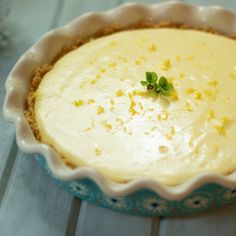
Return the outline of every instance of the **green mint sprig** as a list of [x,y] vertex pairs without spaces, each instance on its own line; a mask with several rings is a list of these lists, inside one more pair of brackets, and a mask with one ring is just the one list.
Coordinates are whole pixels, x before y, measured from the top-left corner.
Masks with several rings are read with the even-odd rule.
[[168,82],[168,81],[164,76],[160,76],[158,79],[158,76],[156,72],[146,72],[146,80],[144,80],[140,81],[141,85],[147,87],[147,90],[152,90],[157,93],[160,93],[161,95],[168,96],[174,91],[174,87],[172,83]]

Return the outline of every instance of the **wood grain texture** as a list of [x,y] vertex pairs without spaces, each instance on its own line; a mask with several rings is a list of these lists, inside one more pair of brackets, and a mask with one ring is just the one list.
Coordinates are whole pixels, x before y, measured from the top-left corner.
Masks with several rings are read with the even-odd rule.
[[129,236],[133,235],[138,236],[149,236],[151,233],[151,222],[150,218],[146,218],[137,216],[133,216],[120,213],[105,209],[83,202],[79,218],[79,222],[77,227],[76,236],[108,236]]
[[55,236],[65,235],[67,220],[70,213],[70,207],[72,196],[50,181],[49,178],[40,167],[32,155],[26,155],[19,151],[17,158],[7,189],[5,196],[2,203],[0,214],[0,235],[7,236],[11,236],[15,235],[20,236],[48,236],[57,235]]

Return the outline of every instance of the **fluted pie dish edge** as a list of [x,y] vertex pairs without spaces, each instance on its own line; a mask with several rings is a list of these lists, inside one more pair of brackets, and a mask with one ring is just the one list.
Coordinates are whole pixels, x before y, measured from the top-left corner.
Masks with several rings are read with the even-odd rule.
[[154,5],[149,5],[130,3],[105,12],[89,13],[80,17],[63,27],[48,32],[25,53],[21,57],[16,64],[9,75],[6,82],[6,95],[3,109],[5,118],[15,124],[17,144],[21,150],[27,153],[33,153],[40,164],[53,178],[57,183],[76,196],[98,205],[127,213],[148,216],[179,216],[204,211],[236,201],[236,172],[226,176],[207,173],[202,173],[177,186],[166,186],[155,180],[144,178],[137,179],[126,183],[116,183],[106,178],[100,173],[92,168],[86,167],[82,167],[72,170],[64,165],[56,151],[46,144],[40,143],[36,140],[24,116],[25,103],[33,73],[36,68],[44,63],[50,63],[53,59],[60,51],[63,46],[72,44],[76,38],[86,39],[101,30],[118,25],[121,28],[129,27],[140,22],[170,22],[176,24],[182,24],[194,28],[209,28],[230,37],[236,37],[236,13],[217,6],[207,7],[195,6],[179,2],[168,2]]

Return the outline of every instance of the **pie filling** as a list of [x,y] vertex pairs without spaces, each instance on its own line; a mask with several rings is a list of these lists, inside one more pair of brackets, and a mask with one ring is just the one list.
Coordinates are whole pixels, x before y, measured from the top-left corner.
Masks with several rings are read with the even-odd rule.
[[[236,170],[236,111],[235,107],[236,103],[236,44],[235,40],[221,36],[195,30],[163,28],[130,30],[116,33],[93,40],[68,53],[58,60],[50,71],[45,74],[35,94],[34,112],[35,120],[39,130],[41,141],[52,146],[69,162],[76,166],[89,166],[96,169],[112,180],[118,182],[126,182],[134,179],[146,177],[157,180],[168,185],[180,184],[195,175],[202,172],[208,172],[226,175]],[[156,72],[158,76],[164,76],[172,83],[175,89],[174,96],[166,96],[150,91],[140,84],[140,80],[145,80],[145,72]]]

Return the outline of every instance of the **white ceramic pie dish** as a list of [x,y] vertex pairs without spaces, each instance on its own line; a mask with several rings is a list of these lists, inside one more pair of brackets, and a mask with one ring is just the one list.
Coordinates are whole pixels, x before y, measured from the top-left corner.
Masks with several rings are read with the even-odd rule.
[[91,37],[99,31],[115,26],[121,28],[128,27],[143,22],[166,22],[183,24],[193,28],[210,28],[216,31],[231,37],[236,37],[236,13],[224,9],[220,7],[200,7],[178,2],[167,2],[155,5],[127,4],[106,12],[92,13],[85,14],[64,27],[50,31],[46,34],[25,53],[18,61],[12,70],[6,82],[6,96],[4,106],[4,114],[6,119],[15,123],[17,143],[20,149],[28,153],[34,153],[39,162],[57,182],[68,190],[73,194],[85,200],[89,201],[98,205],[133,214],[148,215],[158,215],[162,216],[181,215],[205,210],[217,207],[236,200],[236,172],[226,176],[222,176],[214,174],[204,173],[195,176],[184,183],[173,187],[163,185],[154,180],[143,178],[135,180],[125,184],[118,184],[107,179],[100,173],[93,168],[83,167],[74,170],[70,169],[64,165],[59,156],[52,148],[45,144],[39,143],[35,138],[24,116],[24,112],[26,100],[34,70],[41,65],[46,63],[50,63],[65,45],[72,45],[76,39],[85,39]]

